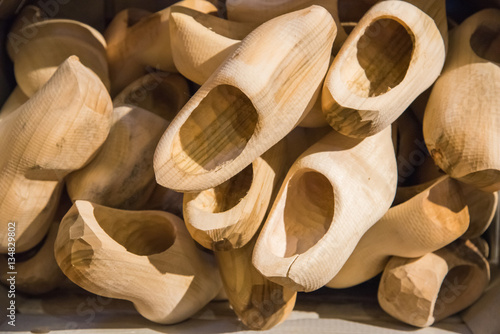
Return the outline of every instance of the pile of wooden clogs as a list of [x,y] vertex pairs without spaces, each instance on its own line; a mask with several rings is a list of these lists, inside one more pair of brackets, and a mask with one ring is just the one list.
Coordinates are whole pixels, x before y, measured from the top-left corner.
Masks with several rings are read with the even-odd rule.
[[[482,294],[489,284],[488,244],[480,237],[494,218],[500,185],[500,9],[487,9],[474,14],[449,32],[444,0],[353,1],[341,7],[336,0],[226,0],[227,19],[216,16],[217,8],[206,0],[184,0],[156,13],[130,8],[118,13],[102,35],[92,27],[74,20],[47,18],[38,7],[26,6],[17,14],[6,44],[18,85],[0,111],[0,253],[10,252],[9,225],[15,224],[15,251],[32,253],[17,265],[17,289],[32,294],[49,292],[67,278],[84,289],[101,296],[130,300],[143,317],[167,325],[188,319],[223,291],[237,316],[250,329],[268,329],[284,321],[294,307],[297,292],[355,286],[382,273],[378,294],[381,307],[396,319],[422,328],[472,305]],[[449,299],[449,289],[458,284],[458,294]]]

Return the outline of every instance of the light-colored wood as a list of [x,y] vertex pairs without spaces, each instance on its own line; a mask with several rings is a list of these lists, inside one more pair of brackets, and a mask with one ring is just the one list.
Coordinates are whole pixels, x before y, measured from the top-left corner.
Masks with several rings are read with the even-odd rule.
[[238,173],[288,134],[302,118],[326,72],[336,29],[335,24],[330,14],[322,7],[312,6],[306,9],[281,16],[265,23],[256,29],[243,40],[240,46],[219,68],[191,99],[172,122],[159,143],[155,157],[155,172],[158,184],[178,191],[201,191],[218,186]]
[[488,228],[493,220],[497,211],[498,202],[499,200],[498,193],[494,193],[484,192],[461,182],[461,187],[465,201],[469,209],[470,221],[469,227],[462,237],[462,239],[472,239],[480,237]]
[[76,57],[72,56],[63,62],[52,78],[27,102],[0,122],[0,252],[5,252],[7,245],[7,232],[8,221],[16,222],[16,252],[23,252],[37,245],[46,233],[49,227],[58,202],[63,180],[67,174],[84,166],[90,161],[106,139],[110,129],[112,114],[112,103],[104,85],[94,73],[80,63]]
[[216,251],[215,254],[218,264],[223,284],[231,306],[241,322],[247,327],[253,330],[267,330],[285,321],[292,311],[295,305],[297,292],[270,281],[260,274],[255,268],[252,263],[252,255],[256,239],[256,235],[253,239],[241,248],[225,251]]
[[190,97],[189,87],[185,78],[178,74],[165,72],[151,72],[128,85],[122,92],[113,99],[114,106],[119,106],[125,104],[134,105],[160,116],[169,122],[173,119],[180,109],[186,104]]
[[[182,7],[177,7],[172,10],[170,20],[170,28],[172,51],[175,64],[180,73],[195,83],[202,85],[224,61],[231,54],[240,46],[241,42],[257,25],[252,23],[229,21]],[[315,102],[311,109],[300,123],[300,126],[316,128],[328,125],[321,109],[321,84],[313,98]]]
[[384,129],[400,116],[416,97],[433,83],[439,75],[445,60],[445,44],[438,28],[432,18],[416,7],[403,1],[384,1],[373,6],[363,17],[348,37],[332,64],[325,80],[322,100],[324,113],[328,122],[335,130],[352,137],[364,137],[372,135]]
[[322,287],[334,277],[345,263],[363,234],[385,214],[391,205],[396,191],[397,177],[396,163],[391,138],[391,129],[388,128],[378,134],[364,139],[353,139],[332,131],[306,151],[293,165],[287,175],[256,244],[253,257],[253,264],[264,276],[277,283],[299,291],[311,291]]
[[84,65],[88,67],[97,74],[107,88],[109,87],[108,68],[106,57],[106,42],[101,34],[93,28],[77,21],[62,19],[51,19],[24,25],[18,33],[14,35],[9,35],[8,42],[11,51],[9,53],[14,63],[14,70],[17,84],[29,98],[44,85],[52,76],[60,64],[70,56],[76,55]]
[[407,201],[392,208],[374,225],[363,235],[350,257],[339,272],[326,286],[333,288],[344,288],[356,285],[371,279],[383,271],[391,256],[410,258],[420,257],[444,247],[460,237],[467,229],[469,225],[469,216],[466,202],[461,192],[460,183],[446,176],[435,181],[430,187]]
[[123,105],[114,109],[113,114],[113,123],[106,141],[94,159],[85,167],[68,175],[66,179],[66,185],[68,193],[73,202],[77,200],[84,200],[105,206],[128,210],[141,209],[150,197],[156,185],[153,167],[153,156],[158,141],[168,125],[167,121],[149,111],[130,105]]
[[500,9],[489,9],[477,13],[467,19],[450,34],[450,46],[447,60],[443,73],[435,84],[425,111],[424,120],[424,137],[428,148],[436,164],[449,175],[484,191],[493,192],[500,190],[500,118],[500,55]]
[[401,0],[413,5],[417,7],[431,17],[438,28],[443,39],[445,45],[445,49],[449,48],[448,47],[448,19],[446,13],[446,0],[434,0],[430,1],[426,0]]
[[186,229],[182,220],[174,215],[160,211],[127,211],[108,208],[85,201],[76,201],[61,223],[55,246],[56,260],[63,271],[74,283],[91,292],[106,297],[130,300],[141,315],[152,321],[164,324],[176,323],[191,317],[217,295],[221,287],[221,283],[213,257],[197,248]]
[[8,98],[3,105],[0,110],[0,122],[13,112],[23,104],[29,99],[17,85],[14,90]]
[[281,178],[286,160],[286,141],[282,140],[236,175],[219,186],[196,193],[185,193],[184,198],[183,212],[187,228],[193,238],[199,243],[206,248],[218,251],[228,251],[234,249],[241,248],[251,240],[259,228],[270,203],[274,187]]
[[173,60],[178,71],[188,79],[200,85],[204,84],[206,81],[223,62],[230,55],[238,48],[242,40],[253,30],[257,27],[257,24],[236,22],[227,20],[191,9],[178,6],[172,9],[169,20],[170,38],[172,49]]
[[[147,67],[155,68],[166,72],[176,72],[171,50],[169,26],[170,9],[176,6],[188,7],[205,13],[216,12],[217,8],[209,2],[204,0],[184,0],[155,13],[141,18],[136,22],[124,19],[131,16],[130,12],[117,14],[116,21],[109,25],[113,28],[105,33],[108,44],[107,55],[110,68],[111,88],[112,96],[116,95],[132,82],[146,73]],[[140,12],[139,17],[145,14]]]
[[[59,223],[53,223],[49,229],[48,234],[42,242],[42,245],[27,252],[34,252],[34,254],[23,254],[23,256],[31,256],[27,259],[23,260],[20,254],[16,254],[15,273],[15,287],[17,291],[32,295],[37,295],[46,293],[58,287],[66,278],[58,266],[54,256],[54,244],[58,231]],[[11,277],[6,269],[0,276],[1,283],[10,284],[7,280]],[[0,265],[3,268],[8,268],[7,255],[0,255]]]
[[419,327],[427,327],[438,321],[464,309],[474,303],[481,295],[489,283],[490,273],[488,262],[478,249],[470,241],[458,240],[444,248],[417,259],[410,259],[394,257],[389,261],[383,273],[378,292],[378,299],[381,307],[392,316],[406,323]]

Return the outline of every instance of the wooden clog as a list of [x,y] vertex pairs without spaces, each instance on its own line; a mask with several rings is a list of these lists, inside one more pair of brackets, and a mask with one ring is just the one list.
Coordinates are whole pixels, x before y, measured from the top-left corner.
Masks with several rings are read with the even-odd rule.
[[[54,244],[58,231],[59,223],[53,223],[50,228],[46,237],[42,240],[41,244],[33,249],[21,254],[16,254],[15,273],[15,289],[21,292],[32,295],[37,295],[46,293],[55,289],[61,285],[66,278],[58,266],[54,256]],[[0,265],[4,268],[8,268],[8,261],[6,255],[0,255]],[[8,284],[7,279],[11,277],[6,270],[0,276],[1,283]]]
[[224,61],[231,54],[238,48],[241,42],[251,31],[257,27],[257,24],[234,22],[188,8],[178,6],[172,9],[169,20],[170,38],[172,49],[173,60],[178,71],[190,80],[200,85],[202,85]]
[[423,127],[426,144],[436,164],[450,176],[484,191],[493,192],[500,190],[500,97],[498,93],[500,89],[500,9],[488,9],[477,13],[468,18],[450,34],[448,58],[442,74],[435,84],[425,110]]
[[55,257],[64,274],[76,284],[93,293],[107,297],[130,300],[142,316],[157,323],[170,324],[185,320],[198,311],[217,295],[222,287],[213,257],[197,248],[186,229],[182,220],[170,213],[159,211],[127,211],[108,208],[85,201],[76,201],[61,223],[55,245]]
[[189,87],[186,79],[178,74],[165,72],[151,72],[128,85],[122,92],[113,99],[114,107],[126,104],[130,105],[134,105],[160,116],[169,122],[173,119],[178,112],[186,103],[190,97]]
[[17,39],[9,38],[10,52],[14,65],[14,70],[17,83],[26,96],[30,97],[44,85],[52,76],[60,64],[70,56],[76,55],[82,63],[97,74],[106,87],[109,87],[108,68],[106,57],[106,42],[101,34],[93,28],[78,21],[62,19],[50,19],[26,25],[22,27],[18,34],[22,36],[28,36],[32,38]]
[[392,316],[406,323],[419,327],[426,327],[469,306],[479,298],[488,284],[490,277],[490,273],[488,261],[470,241],[458,240],[452,244],[435,252],[416,259],[410,259],[395,257],[390,260],[383,273],[378,292],[378,299],[381,307]]
[[[171,11],[170,24],[170,36],[173,56],[176,67],[185,77],[198,84],[202,85],[224,61],[231,54],[240,46],[241,40],[258,26],[254,23],[244,23],[225,20],[186,8],[176,7]],[[321,109],[321,85],[313,98],[315,102],[311,109],[300,123],[299,126],[316,128],[328,125]]]
[[111,92],[113,97],[129,84],[145,74],[148,67],[168,72],[177,72],[173,60],[170,42],[169,19],[171,9],[176,6],[192,8],[205,13],[216,12],[217,8],[207,0],[185,0],[177,3],[160,11],[141,18],[134,24],[127,19],[127,26],[123,23],[129,15],[128,13],[119,13],[116,18],[117,22],[112,22],[110,30],[105,33],[108,43],[107,55],[110,68],[110,75],[112,86]]
[[361,138],[372,135],[384,129],[400,116],[416,97],[433,83],[440,73],[445,59],[445,44],[438,28],[433,19],[414,5],[401,1],[383,1],[373,6],[362,18],[348,37],[332,64],[325,80],[322,99],[323,111],[328,122],[334,129],[345,135]]
[[253,264],[267,278],[277,283],[299,291],[310,291],[320,288],[330,281],[340,270],[365,232],[387,212],[393,200],[396,190],[397,176],[396,163],[391,138],[391,129],[387,128],[383,132],[365,139],[353,139],[332,131],[305,152],[293,165],[287,175],[256,244],[253,257]]
[[196,241],[206,248],[219,251],[227,251],[240,248],[251,240],[261,224],[270,202],[274,187],[280,179],[286,162],[286,146],[285,141],[281,141],[239,173],[219,186],[197,193],[185,193],[184,198],[184,218],[189,232]]
[[359,284],[372,278],[381,273],[391,256],[410,258],[419,257],[444,247],[458,238],[466,231],[469,225],[469,216],[467,206],[458,182],[446,176],[437,180],[425,190],[407,201],[392,208],[374,225],[365,233],[358,243],[347,261],[339,272],[326,286],[333,288],[344,288]]
[[270,281],[259,273],[252,264],[252,254],[255,244],[256,236],[251,241],[241,248],[225,251],[216,251],[215,253],[224,288],[226,292],[231,306],[233,310],[244,325],[253,330],[266,330],[278,325],[286,319],[292,311],[296,300],[297,292]]
[[111,125],[112,109],[111,99],[100,79],[73,56],[64,61],[49,81],[28,101],[0,122],[0,252],[5,252],[7,245],[7,235],[6,231],[8,222],[16,222],[16,252],[24,252],[39,243],[48,230],[58,201],[63,179],[67,174],[84,166],[90,161],[106,139]]
[[179,191],[201,191],[218,186],[238,173],[288,134],[302,118],[327,69],[336,29],[331,15],[322,7],[312,6],[303,10],[280,16],[258,27],[243,40],[240,46],[219,68],[191,99],[172,122],[159,143],[155,156],[155,170],[157,182],[165,187]]
[[68,193],[73,202],[77,200],[84,200],[110,207],[129,210],[142,208],[148,200],[156,185],[153,167],[153,157],[156,145],[167,126],[167,121],[148,111],[140,108],[128,105],[123,105],[114,109],[113,114],[113,124],[106,141],[94,159],[85,167],[68,175],[66,182]]

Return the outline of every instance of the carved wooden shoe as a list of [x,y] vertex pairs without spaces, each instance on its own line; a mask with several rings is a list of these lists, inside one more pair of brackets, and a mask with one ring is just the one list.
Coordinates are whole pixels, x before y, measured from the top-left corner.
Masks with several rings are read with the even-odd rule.
[[108,138],[94,159],[85,167],[68,175],[66,182],[68,193],[73,202],[77,200],[86,200],[98,204],[110,207],[124,209],[141,209],[150,197],[156,185],[153,167],[153,157],[156,145],[167,126],[167,121],[141,108],[128,105],[124,105],[113,109],[113,123]]
[[224,61],[231,54],[238,48],[242,40],[253,30],[257,27],[257,24],[245,23],[230,21],[190,9],[178,6],[172,9],[169,20],[170,38],[172,49],[172,54],[175,65],[179,72],[192,81],[200,85],[202,85]]
[[385,214],[391,205],[396,191],[397,176],[396,163],[391,138],[391,129],[389,128],[380,133],[364,140],[349,138],[332,131],[298,158],[287,175],[255,246],[253,264],[265,276],[275,282],[299,291],[311,291],[322,287],[334,277],[345,263],[363,234]]
[[63,271],[74,283],[93,293],[107,297],[130,300],[142,316],[157,323],[170,324],[185,320],[198,311],[217,295],[221,286],[215,262],[211,256],[199,250],[189,235],[182,220],[171,214],[160,211],[126,211],[108,208],[85,201],[76,201],[61,223],[55,246],[56,260]]
[[467,207],[458,182],[448,177],[443,177],[432,184],[429,188],[407,201],[390,209],[384,216],[363,235],[350,257],[339,272],[326,286],[333,288],[343,288],[357,285],[374,277],[382,271],[392,255],[409,258],[419,257],[442,248],[461,236],[467,229],[469,225],[469,216]]
[[[58,287],[66,278],[58,266],[54,256],[54,244],[58,231],[59,223],[53,223],[50,228],[46,237],[42,240],[41,245],[35,247],[35,249],[30,250],[25,254],[16,254],[15,273],[15,284],[16,290],[33,295],[44,294]],[[0,265],[4,268],[8,268],[8,259],[6,255],[0,255]],[[10,284],[7,280],[11,276],[5,270],[0,278],[3,284]]]
[[152,72],[138,79],[129,85],[118,95],[113,100],[114,106],[119,106],[125,104],[134,105],[160,116],[169,122],[173,119],[178,112],[186,103],[190,97],[189,87],[185,78],[178,74],[163,72]]
[[[257,24],[229,21],[182,7],[172,9],[170,20],[170,28],[172,51],[175,64],[180,73],[189,79],[201,85],[207,80],[224,61],[231,54],[239,47],[243,38],[255,28]],[[300,126],[317,128],[328,125],[321,109],[321,85],[312,100],[316,101],[299,125]],[[339,40],[337,35],[334,44]]]
[[101,34],[93,28],[77,21],[61,19],[51,19],[23,26],[19,33],[20,36],[32,36],[32,38],[18,40],[13,38],[9,38],[9,47],[11,56],[14,63],[14,70],[17,83],[25,94],[30,97],[44,85],[52,76],[60,64],[70,56],[76,55],[84,65],[97,74],[106,87],[109,87],[108,68],[106,57],[106,42]]
[[100,79],[91,71],[80,63],[76,57],[69,57],[59,68],[54,75],[41,90],[34,94],[32,98],[0,122],[0,231],[0,252],[5,252],[7,245],[7,224],[11,221],[16,222],[16,252],[24,252],[39,243],[48,230],[58,201],[63,179],[67,174],[84,166],[90,161],[106,139],[111,125],[112,109],[111,99]]
[[425,111],[424,120],[424,137],[428,148],[436,164],[450,176],[484,191],[493,192],[500,190],[500,133],[498,125],[500,121],[500,98],[498,94],[500,87],[500,48],[500,9],[488,9],[477,13],[466,20],[450,34],[450,46],[447,60],[443,73],[435,84]]
[[264,330],[269,329],[279,324],[285,320],[293,310],[295,304],[297,292],[270,281],[260,274],[252,264],[252,253],[254,248],[256,237],[241,248],[227,251],[216,251],[215,254],[218,264],[223,284],[232,308],[242,323],[252,330]]
[[185,193],[184,198],[184,218],[189,232],[196,241],[206,248],[221,251],[228,251],[232,249],[240,248],[249,242],[259,228],[269,205],[274,186],[279,181],[286,158],[286,143],[281,141],[268,151],[258,158],[249,166],[232,178],[217,187],[197,193]]
[[349,36],[331,65],[323,90],[323,111],[330,125],[342,134],[354,137],[365,137],[375,134],[390,125],[410,104],[416,97],[433,83],[440,73],[445,60],[445,44],[438,28],[432,18],[416,7],[403,1],[384,1],[372,7],[359,22]]
[[378,292],[378,299],[381,307],[392,316],[406,323],[420,327],[426,327],[468,307],[479,298],[488,284],[490,277],[489,265],[487,260],[475,246],[469,241],[458,240],[452,244],[440,250],[417,259],[410,259],[395,257],[390,260],[383,273]]
[[283,138],[297,125],[307,108],[326,71],[336,28],[330,14],[320,6],[312,6],[306,9],[281,16],[262,25],[247,36],[240,46],[196,93],[172,122],[159,143],[155,156],[155,170],[157,182],[165,187],[180,191],[199,191],[217,186],[234,176]]
[[[207,13],[212,12],[216,12],[217,8],[209,2],[204,0],[185,0],[177,3],[160,11],[141,18],[136,22],[130,22],[125,20],[129,14],[128,13],[118,14],[116,20],[118,21],[110,24],[111,28],[105,33],[108,43],[107,55],[110,68],[110,75],[112,86],[111,92],[113,96],[120,92],[129,84],[145,74],[148,66],[154,68],[164,71],[171,72],[177,72],[173,60],[170,42],[169,19],[171,9],[176,6],[181,6],[195,9]],[[127,26],[123,23],[127,21]]]
[[448,18],[446,12],[446,0],[436,0],[432,1],[422,0],[400,0],[411,4],[417,7],[431,17],[434,21],[439,30],[442,37],[445,45],[445,49],[449,48],[448,47]]

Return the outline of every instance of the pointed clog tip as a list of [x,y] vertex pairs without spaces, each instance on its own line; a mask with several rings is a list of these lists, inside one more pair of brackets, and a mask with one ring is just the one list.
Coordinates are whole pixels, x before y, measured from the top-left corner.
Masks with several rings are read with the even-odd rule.
[[64,63],[65,63],[70,66],[76,66],[81,65],[81,63],[79,57],[75,55],[72,55],[66,59]]

